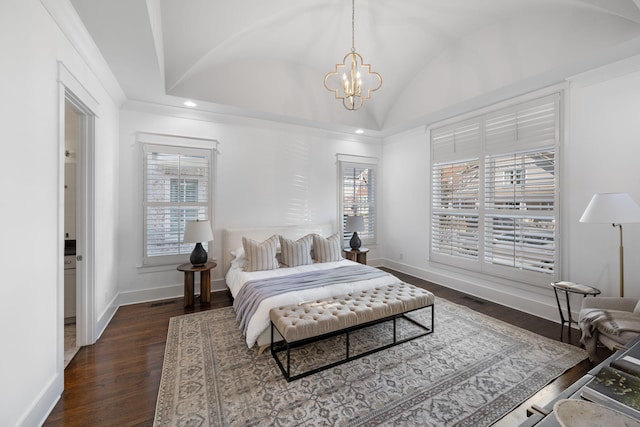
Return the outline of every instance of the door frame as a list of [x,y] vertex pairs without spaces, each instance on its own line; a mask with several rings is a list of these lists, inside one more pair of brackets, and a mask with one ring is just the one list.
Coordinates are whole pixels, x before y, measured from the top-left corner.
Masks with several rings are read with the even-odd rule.
[[76,254],[82,258],[76,264],[76,341],[78,346],[92,345],[97,340],[95,305],[95,132],[95,122],[99,105],[95,99],[73,75],[62,62],[58,62],[58,90],[59,94],[58,115],[59,124],[58,145],[58,206],[59,264],[60,272],[58,276],[58,366],[64,372],[64,279],[63,275],[64,257],[64,173],[65,151],[65,102],[69,101],[82,117],[81,135],[78,144],[76,175],[77,188],[76,193]]

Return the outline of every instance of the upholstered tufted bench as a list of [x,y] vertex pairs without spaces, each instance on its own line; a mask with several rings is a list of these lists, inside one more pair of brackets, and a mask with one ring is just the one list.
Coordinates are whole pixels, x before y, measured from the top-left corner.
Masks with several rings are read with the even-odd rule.
[[[271,352],[287,380],[291,381],[337,365],[431,333],[433,332],[434,316],[433,306],[435,298],[431,292],[406,283],[396,284],[320,300],[274,308],[270,310],[271,328]],[[339,334],[346,334],[346,357],[339,361],[291,377],[290,361],[290,349]],[[349,355],[349,333],[354,330],[380,323],[393,320],[393,342],[355,356]],[[403,318],[422,329],[422,333],[398,340],[396,336],[396,323],[397,318]],[[424,308],[430,308],[431,324],[427,327],[404,314]],[[286,370],[276,353],[287,351]],[[285,340],[278,343],[274,342],[275,330]]]

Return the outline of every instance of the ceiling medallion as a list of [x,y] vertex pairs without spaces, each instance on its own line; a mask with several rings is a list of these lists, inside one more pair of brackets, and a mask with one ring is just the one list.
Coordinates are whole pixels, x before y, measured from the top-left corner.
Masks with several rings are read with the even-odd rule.
[[350,52],[346,54],[341,64],[336,64],[335,71],[325,74],[324,83],[326,89],[334,92],[336,99],[341,99],[345,108],[352,111],[357,110],[363,105],[364,100],[369,99],[372,92],[379,89],[382,84],[382,78],[380,74],[370,70],[371,64],[365,64],[360,54],[355,51],[355,18],[355,0],[352,0],[352,47]]

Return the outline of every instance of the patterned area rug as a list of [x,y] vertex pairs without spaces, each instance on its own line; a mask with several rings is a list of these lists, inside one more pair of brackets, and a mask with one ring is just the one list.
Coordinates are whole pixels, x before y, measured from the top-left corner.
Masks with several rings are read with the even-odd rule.
[[[435,333],[289,383],[286,382],[269,352],[259,355],[255,349],[248,349],[240,333],[232,307],[171,318],[154,422],[154,426],[289,426],[293,425],[316,426],[366,426],[389,425],[422,426],[485,426],[493,423],[565,371],[587,357],[585,352],[579,348],[548,339],[438,298],[435,305]],[[304,370],[316,363],[343,354],[341,337],[299,350],[292,359],[293,366],[304,365]],[[372,341],[389,339],[389,323],[363,330],[360,336],[352,339],[352,345],[370,346]],[[429,310],[422,310],[413,314],[416,319],[429,324]],[[402,333],[408,333],[404,324]]]

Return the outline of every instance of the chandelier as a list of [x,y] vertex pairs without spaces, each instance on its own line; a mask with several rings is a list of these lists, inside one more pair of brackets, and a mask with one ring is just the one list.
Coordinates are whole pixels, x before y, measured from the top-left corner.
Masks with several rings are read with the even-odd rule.
[[364,100],[369,99],[372,92],[379,89],[382,84],[382,78],[380,74],[370,70],[371,64],[365,64],[360,54],[355,51],[355,0],[352,0],[352,44],[351,51],[345,55],[343,62],[335,65],[335,71],[325,74],[324,83],[326,89],[334,92],[336,99],[341,99],[345,108],[352,111],[357,110],[363,105]]

